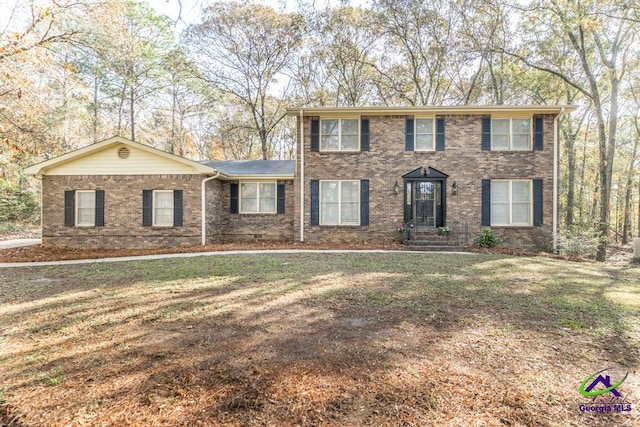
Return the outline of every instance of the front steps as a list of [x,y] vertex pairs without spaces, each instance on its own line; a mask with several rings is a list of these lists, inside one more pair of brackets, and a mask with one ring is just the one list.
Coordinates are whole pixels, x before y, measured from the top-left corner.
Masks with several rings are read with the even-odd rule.
[[460,245],[459,240],[454,236],[446,236],[440,235],[435,232],[419,232],[415,231],[410,239],[405,239],[403,243],[409,250],[441,252],[445,251],[452,252],[456,252],[465,251],[464,247]]

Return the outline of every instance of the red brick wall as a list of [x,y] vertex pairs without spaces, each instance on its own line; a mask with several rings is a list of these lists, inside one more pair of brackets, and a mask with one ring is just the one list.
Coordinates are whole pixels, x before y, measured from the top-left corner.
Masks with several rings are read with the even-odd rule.
[[[543,227],[494,227],[496,233],[503,237],[507,245],[523,248],[540,248],[549,244],[552,226],[553,128],[553,115],[547,115],[544,119],[544,151],[513,152],[481,151],[481,115],[448,115],[446,119],[446,151],[422,152],[405,151],[405,116],[370,116],[370,151],[353,153],[326,153],[310,151],[310,116],[304,119],[305,202],[304,207],[305,241],[364,241],[397,238],[397,230],[403,221],[403,194],[396,195],[393,190],[395,182],[402,188],[403,175],[419,167],[429,166],[449,175],[447,182],[447,222],[455,221],[468,224],[472,240],[481,232],[481,179],[543,179]],[[310,226],[310,181],[314,179],[368,179],[370,186],[370,225],[357,227],[339,226]],[[296,201],[295,238],[299,240],[299,201]],[[451,185],[456,180],[459,194],[452,196]],[[296,181],[296,196],[300,193],[299,174]],[[298,150],[297,170],[300,170],[300,146]]]
[[[201,175],[104,176],[87,176],[44,176],[42,185],[43,191],[43,244],[53,246],[83,248],[139,248],[199,244],[201,240]],[[161,190],[183,190],[183,227],[142,227],[142,193],[144,189]],[[64,190],[86,190],[101,189],[105,191],[105,225],[100,227],[65,227],[64,222]]]
[[215,214],[208,218],[210,229],[215,230],[211,235],[212,241],[265,240],[274,240],[289,241],[293,240],[294,186],[292,180],[278,181],[285,184],[285,214],[230,214],[230,184],[238,181],[216,181],[212,183],[210,191],[214,193],[215,205]]

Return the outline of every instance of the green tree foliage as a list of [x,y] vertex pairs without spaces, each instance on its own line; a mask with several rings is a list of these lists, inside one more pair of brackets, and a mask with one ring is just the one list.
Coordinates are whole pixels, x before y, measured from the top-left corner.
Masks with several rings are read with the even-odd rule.
[[19,185],[0,178],[0,222],[14,222],[18,221],[27,222],[31,221],[36,215],[38,210],[38,204],[32,192],[22,189]]

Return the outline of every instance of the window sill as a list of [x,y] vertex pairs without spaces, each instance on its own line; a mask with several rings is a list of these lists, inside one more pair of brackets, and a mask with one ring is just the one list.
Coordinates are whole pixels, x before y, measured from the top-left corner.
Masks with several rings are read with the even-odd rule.
[[337,150],[327,151],[321,150],[317,152],[321,154],[358,154],[363,152],[364,151],[358,150]]
[[239,212],[238,215],[256,216],[257,215],[268,215],[270,216],[279,214],[276,212]]
[[527,153],[531,152],[540,151],[541,150],[534,150],[531,148],[527,149],[517,150],[497,150],[499,149],[484,150],[486,151],[498,153]]
[[532,225],[492,225],[489,227],[497,229],[527,229],[536,228],[536,226]]

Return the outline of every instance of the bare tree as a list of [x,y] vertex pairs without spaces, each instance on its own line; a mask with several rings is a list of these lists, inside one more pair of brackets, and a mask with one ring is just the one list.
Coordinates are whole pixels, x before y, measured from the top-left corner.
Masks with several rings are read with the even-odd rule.
[[284,117],[284,104],[289,85],[283,73],[287,70],[301,41],[304,28],[304,21],[301,16],[293,14],[281,14],[269,7],[256,4],[217,3],[206,9],[204,19],[200,24],[189,27],[185,34],[184,41],[191,58],[200,67],[200,77],[218,88],[232,95],[247,108],[251,115],[252,127],[259,137],[263,159],[270,158],[270,138]]
[[[610,225],[610,207],[613,167],[618,122],[620,83],[628,68],[629,58],[640,28],[633,18],[637,11],[627,6],[627,2],[616,0],[605,2],[566,2],[558,0],[539,0],[522,10],[523,16],[531,20],[519,49],[506,49],[505,52],[517,58],[529,67],[546,72],[563,80],[592,101],[596,115],[599,146],[599,186],[600,196],[599,229],[604,237],[598,248],[597,260],[606,259],[606,240]],[[562,67],[566,62],[566,55],[571,55],[580,65],[579,70]],[[567,44],[571,49],[566,51],[556,48]],[[560,52],[566,53],[564,58]]]

